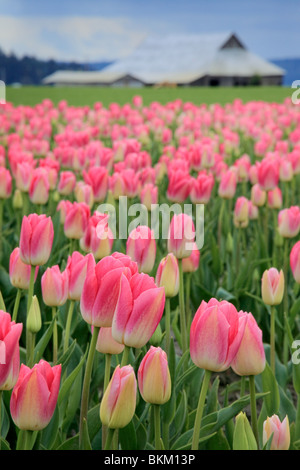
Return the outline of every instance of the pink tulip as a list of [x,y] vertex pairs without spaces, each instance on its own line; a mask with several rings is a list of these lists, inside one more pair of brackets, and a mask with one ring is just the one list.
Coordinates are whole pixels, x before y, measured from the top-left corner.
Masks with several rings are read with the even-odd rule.
[[249,202],[247,198],[243,196],[239,196],[241,197],[238,197],[235,204],[234,213],[234,224],[240,227],[244,227],[248,225],[249,215]]
[[94,197],[93,190],[92,186],[82,181],[81,181],[76,184],[74,191],[75,198],[77,202],[81,203],[85,203],[88,207],[92,208],[92,207],[94,203]]
[[259,327],[255,319],[251,313],[246,313],[246,324],[243,336],[237,353],[231,364],[231,366],[235,373],[241,376],[258,375],[263,372],[266,363],[265,354],[262,338],[262,331]]
[[26,430],[36,431],[44,429],[49,423],[53,415],[57,402],[59,390],[61,374],[61,365],[51,367],[48,362],[42,360],[31,369],[22,363],[19,376],[16,384],[13,389],[10,402],[10,408],[11,416],[15,424],[19,429]]
[[177,295],[179,291],[179,268],[177,259],[173,253],[168,253],[160,262],[158,266],[155,280],[157,287],[164,287],[166,297],[173,297]]
[[159,347],[151,346],[141,362],[138,371],[138,383],[140,392],[143,399],[148,403],[160,405],[164,404],[170,399],[171,393],[171,380],[166,353]]
[[109,174],[107,168],[102,166],[100,167],[93,167],[88,170],[83,172],[84,181],[92,187],[95,202],[100,202],[104,201],[107,194],[108,188]]
[[239,349],[244,332],[246,323],[246,314],[243,312],[238,313],[234,305],[226,301],[219,302],[215,299],[211,299],[208,303],[202,301],[193,319],[190,331],[190,352],[192,360],[196,366],[210,371],[219,372],[223,371],[229,368]]
[[172,218],[169,229],[168,238],[168,252],[172,252],[178,259],[186,258],[191,254],[194,247],[195,235],[195,227],[192,218],[187,214],[182,213],[177,215],[175,213]]
[[49,259],[51,253],[53,241],[54,233],[53,225],[51,217],[48,217],[44,214],[40,215],[34,214],[29,214],[28,216],[24,216],[22,221],[20,237],[20,258],[25,264],[29,264],[33,266],[40,266],[46,264]]
[[113,254],[102,259],[93,267],[87,271],[87,275],[83,287],[80,303],[80,307],[82,316],[85,321],[90,324],[99,327],[111,327],[114,314],[120,293],[121,283],[121,277],[124,272],[126,276],[131,276],[136,273],[138,268],[136,263],[132,262],[128,256],[117,253]]
[[221,179],[219,184],[218,193],[221,198],[228,199],[232,199],[234,196],[236,191],[237,181],[237,175],[235,170],[229,169],[221,175]]
[[187,272],[191,273],[192,272],[196,272],[199,266],[200,256],[200,252],[198,248],[196,243],[194,243],[194,246],[192,251],[189,257],[185,258],[182,259],[182,269],[184,273]]
[[283,159],[280,161],[279,172],[279,177],[280,181],[287,182],[291,181],[292,180],[294,175],[293,170],[292,163],[288,160]]
[[62,200],[58,202],[57,209],[56,209],[60,214],[60,223],[63,225],[65,221],[66,216],[68,212],[72,206],[72,202],[68,200]]
[[265,445],[271,437],[273,433],[273,435],[270,450],[289,450],[290,444],[290,435],[289,420],[287,415],[282,421],[282,423],[277,415],[272,415],[274,416],[269,417],[264,421],[263,426],[263,445]]
[[32,176],[29,188],[29,195],[31,202],[35,204],[39,204],[43,205],[47,203],[49,198],[49,191],[50,187],[47,172],[45,168],[38,168],[33,171]]
[[103,426],[113,429],[117,429],[125,427],[133,418],[136,407],[136,399],[137,385],[134,370],[131,365],[121,367],[118,365],[115,370],[102,399],[100,407],[100,418]]
[[129,278],[122,274],[121,279],[120,292],[117,301],[112,323],[112,334],[115,340],[130,347],[140,348],[148,342],[154,333],[161,319],[164,310],[165,302],[165,293],[163,287],[157,287],[153,278],[146,274],[142,273],[137,273]]
[[59,180],[58,184],[57,189],[60,195],[67,196],[71,194],[75,188],[76,182],[76,178],[75,174],[71,171],[62,171],[60,174]]
[[125,182],[123,178],[122,173],[116,172],[110,176],[109,181],[109,188],[114,199],[116,199],[116,200],[120,198],[120,196],[124,196],[126,191],[125,184]]
[[300,208],[297,206],[292,206],[292,207],[281,210],[278,215],[278,230],[280,235],[285,238],[292,238],[298,235],[300,230]]
[[132,230],[129,235],[127,240],[126,247],[126,253],[131,259],[137,263],[139,270],[139,272],[150,273],[154,266],[156,255],[156,241],[154,237],[153,231],[147,226],[139,226]]
[[140,196],[141,203],[146,206],[147,210],[149,211],[151,210],[151,206],[157,204],[158,202],[158,187],[151,183],[148,183],[141,189]]
[[268,191],[268,207],[269,207],[273,209],[280,209],[282,206],[283,201],[282,198],[282,193],[280,188],[278,187],[276,187],[272,190]]
[[257,174],[258,178],[258,182],[262,190],[268,191],[273,189],[278,186],[279,180],[279,165],[278,160],[271,157],[265,157],[258,165],[258,170]]
[[124,344],[121,344],[116,341],[115,340],[112,335],[112,328],[110,327],[101,327],[99,331],[96,347],[97,351],[104,354],[117,355],[122,353],[125,347]]
[[257,183],[258,184],[254,184],[251,189],[251,200],[253,204],[259,207],[263,206],[264,205],[266,201],[267,195],[266,191],[262,190],[259,184]]
[[294,280],[295,278],[296,283],[300,284],[300,240],[293,245],[293,246],[290,253],[290,266],[293,274]]
[[25,161],[24,162],[20,162],[17,164],[16,171],[15,179],[16,183],[16,187],[22,191],[23,192],[27,192],[29,191],[30,183],[31,181],[34,168],[33,164]]
[[191,177],[186,171],[178,169],[179,170],[174,170],[170,171],[168,176],[169,178],[169,182],[167,190],[167,198],[172,202],[180,203],[185,201],[189,195],[190,189],[190,181]]
[[12,178],[11,174],[9,170],[3,167],[0,167],[0,199],[7,199],[11,196],[12,190]]
[[75,201],[69,209],[66,214],[64,225],[64,232],[66,237],[70,239],[78,239],[82,238],[87,227],[90,214],[90,209],[88,205],[83,202],[79,203]]
[[[11,284],[16,288],[21,289],[28,290],[30,281],[31,269],[30,265],[23,263],[20,257],[20,248],[16,247],[12,252],[10,256],[9,267],[9,275]],[[39,268],[38,265],[35,270],[35,280],[36,280]]]
[[278,271],[276,268],[272,267],[271,269],[265,270],[262,277],[261,286],[262,296],[263,302],[267,305],[276,305],[280,304],[283,298],[284,290],[284,275],[282,270]]
[[80,299],[83,287],[87,273],[90,268],[95,266],[95,260],[92,254],[83,255],[77,251],[74,251],[68,258],[66,268],[68,275],[68,299],[76,301],[79,301]]
[[20,357],[19,342],[24,324],[12,321],[9,313],[0,310],[0,390],[11,390],[14,386],[18,377],[20,366]]
[[55,306],[62,306],[66,301],[68,297],[68,272],[66,271],[61,272],[58,265],[56,265],[46,269],[45,273],[42,275],[41,282],[43,300],[46,305],[54,307]]
[[95,227],[92,224],[90,227],[90,249],[96,260],[102,259],[106,256],[110,255],[113,247],[114,240],[114,236],[109,226],[108,221],[108,215],[100,219]]
[[208,174],[205,172],[199,172],[197,178],[191,179],[190,197],[192,202],[196,204],[208,204],[214,184],[214,178],[212,174]]

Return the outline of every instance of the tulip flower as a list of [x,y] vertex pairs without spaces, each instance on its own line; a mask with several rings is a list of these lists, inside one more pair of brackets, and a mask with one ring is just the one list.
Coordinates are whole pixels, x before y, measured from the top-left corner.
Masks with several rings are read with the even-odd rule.
[[251,313],[246,313],[246,324],[243,336],[238,350],[231,364],[231,366],[235,373],[241,376],[259,375],[265,369],[265,354],[262,339],[262,331],[259,327],[255,319]]
[[128,256],[115,253],[102,259],[93,267],[87,271],[87,275],[83,287],[80,303],[81,314],[86,322],[97,327],[108,327],[112,326],[113,317],[117,304],[120,293],[121,281],[121,277],[124,271],[126,276],[130,276],[137,272],[137,264],[131,261]]
[[112,328],[110,327],[101,327],[99,331],[96,347],[96,350],[101,353],[111,355],[117,355],[122,353],[124,349],[124,344],[119,343],[113,338],[112,333]]
[[66,268],[68,279],[68,299],[76,301],[80,300],[83,287],[87,273],[90,267],[94,267],[96,263],[94,258],[92,254],[84,255],[75,250],[71,255],[68,256]]
[[171,380],[166,353],[159,347],[151,346],[141,362],[138,371],[138,383],[140,392],[144,400],[149,403],[160,405],[165,403],[170,399],[171,393]]
[[51,367],[49,363],[41,359],[40,362],[31,369],[24,364],[21,365],[19,376],[16,384],[13,389],[10,402],[10,410],[12,419],[18,428],[22,430],[36,431],[44,429],[49,423],[53,415],[57,402],[60,384],[61,372],[61,365]]
[[191,273],[197,271],[197,270],[199,266],[200,256],[200,252],[198,248],[196,243],[194,243],[194,247],[189,257],[185,258],[182,259],[182,268],[184,273]]
[[117,301],[112,323],[112,334],[115,340],[129,347],[139,348],[143,346],[148,342],[155,331],[161,319],[164,310],[165,302],[165,293],[163,287],[157,287],[153,278],[143,273],[137,273],[129,278],[124,274],[121,275],[121,282],[119,295]]
[[58,184],[57,189],[59,193],[60,194],[64,196],[68,196],[72,193],[75,188],[76,184],[76,174],[71,171],[62,171],[60,174],[59,180]]
[[195,227],[192,218],[186,214],[182,213],[180,214],[175,214],[172,218],[169,229],[168,238],[168,251],[173,253],[178,259],[187,258],[192,252],[194,247],[195,235]]
[[104,201],[107,194],[108,188],[109,174],[108,169],[102,166],[100,167],[91,167],[88,171],[84,171],[83,174],[84,181],[92,187],[93,193],[94,198],[95,202],[100,202]]
[[64,305],[68,297],[68,272],[66,271],[61,272],[59,266],[55,265],[46,269],[45,273],[42,275],[41,282],[43,300],[45,304],[52,307],[56,307]]
[[91,185],[87,184],[82,181],[81,181],[76,184],[74,191],[75,198],[78,203],[85,203],[91,209],[94,203],[94,198],[93,189]]
[[7,199],[11,196],[12,190],[12,178],[11,174],[9,170],[3,167],[0,167],[0,199]]
[[272,415],[274,416],[269,417],[264,421],[263,426],[263,446],[267,443],[273,434],[271,443],[270,450],[289,450],[290,444],[290,435],[289,420],[287,415],[282,421],[282,423],[277,415]]
[[258,165],[258,169],[257,171],[258,183],[263,191],[269,191],[273,189],[278,186],[279,180],[279,164],[277,160],[271,157],[265,157]]
[[50,187],[47,172],[45,168],[38,168],[33,170],[32,177],[30,182],[29,191],[29,197],[32,203],[40,205],[43,205],[47,203],[49,198],[49,193]]
[[156,186],[152,183],[146,183],[141,190],[140,195],[140,199],[142,204],[146,207],[148,211],[151,211],[152,205],[154,205],[158,203],[158,187]]
[[167,190],[167,198],[173,202],[180,203],[185,201],[189,195],[190,189],[190,174],[183,170],[179,169],[170,171],[168,176],[169,178],[169,182]]
[[240,227],[245,227],[248,225],[249,217],[249,202],[247,198],[243,196],[240,196],[236,201],[235,207],[234,210],[234,220],[235,226]]
[[78,240],[83,237],[85,231],[87,226],[90,215],[90,209],[88,205],[83,202],[79,203],[75,201],[72,206],[67,211],[64,224],[64,232],[66,237],[70,239],[76,239]]
[[90,249],[96,260],[98,260],[110,255],[113,247],[114,240],[114,236],[109,226],[108,221],[108,217],[103,217],[97,224],[95,228],[92,224],[90,227]]
[[153,232],[149,227],[145,226],[139,226],[132,230],[129,235],[127,240],[126,247],[126,253],[131,259],[137,263],[139,270],[139,272],[143,272],[149,274],[152,270],[154,266],[156,254],[156,241]]
[[137,386],[136,379],[133,368],[129,365],[122,367],[118,365],[115,370],[102,399],[100,407],[100,417],[102,424],[110,429],[119,429],[124,427],[132,421],[136,406],[136,396]]
[[264,206],[265,203],[267,198],[267,192],[261,189],[260,185],[257,183],[253,185],[251,189],[251,200],[254,205],[259,207]]
[[22,222],[19,247],[20,247],[20,259],[26,264],[33,266],[40,266],[46,264],[49,259],[51,253],[54,234],[52,219],[44,214],[40,215],[34,214],[29,214],[28,216],[24,216]]
[[283,201],[282,200],[282,193],[280,188],[279,187],[275,187],[273,190],[268,191],[267,201],[268,207],[272,208],[273,209],[280,209],[282,206]]
[[236,191],[237,181],[237,176],[236,172],[231,169],[229,169],[221,175],[221,179],[219,184],[218,193],[221,198],[226,199],[232,199],[234,196]]
[[[29,288],[31,269],[30,265],[23,262],[20,256],[20,248],[16,247],[12,252],[10,256],[9,267],[9,275],[11,284],[18,289],[28,290]],[[34,280],[36,280],[39,268],[40,267],[36,266],[35,271],[35,275]]]
[[300,284],[300,241],[299,241],[294,244],[290,253],[290,267],[292,271],[294,279],[296,283]]
[[9,313],[0,310],[0,391],[5,390],[11,390],[14,386],[18,378],[20,366],[20,357],[19,342],[24,324],[12,321]]
[[276,268],[273,267],[268,270],[265,270],[262,277],[262,283],[261,287],[262,293],[262,298],[264,303],[271,306],[280,304],[282,302],[284,291],[284,275],[281,269],[279,273]]
[[281,210],[278,215],[278,230],[280,235],[285,238],[292,238],[298,235],[300,230],[300,208],[297,206],[292,206],[292,207]]
[[166,297],[173,297],[177,295],[179,291],[179,270],[177,258],[172,253],[168,253],[160,262],[157,271],[155,281],[158,287],[164,287]]
[[20,162],[17,164],[15,177],[16,187],[17,188],[23,192],[28,192],[29,190],[31,180],[34,168],[33,164],[25,161],[24,162]]

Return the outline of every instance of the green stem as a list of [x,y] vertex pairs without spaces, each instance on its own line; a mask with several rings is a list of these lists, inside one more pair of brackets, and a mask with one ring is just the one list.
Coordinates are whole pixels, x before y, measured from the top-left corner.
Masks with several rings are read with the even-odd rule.
[[57,328],[56,311],[56,307],[52,307],[52,319],[54,320],[53,331],[53,364],[54,366],[57,362],[58,354],[58,332]]
[[[288,285],[289,287],[288,278],[289,256],[289,239],[284,239],[284,278],[285,284],[284,288],[283,309],[283,317],[286,316],[287,320],[288,322],[289,320],[289,312],[288,289]],[[288,339],[286,331],[285,331],[284,335],[283,354],[283,360],[284,364],[287,364],[288,360]]]
[[83,436],[83,425],[84,419],[88,419],[87,418],[89,399],[89,393],[92,371],[96,346],[100,328],[94,326],[92,337],[89,349],[84,378],[82,390],[81,406],[80,415],[79,438],[79,449],[82,450]]
[[255,376],[251,375],[253,376],[249,376],[250,399],[251,413],[251,421],[253,433],[255,437],[257,443],[258,449],[259,447],[259,440],[258,423],[257,418],[256,399],[255,380]]
[[275,377],[275,324],[276,314],[276,310],[275,306],[271,306],[271,310],[270,327],[270,363],[271,369]]
[[[29,285],[28,291],[27,308],[27,318],[29,317],[28,316],[32,300],[34,292],[35,272],[36,267],[35,266],[31,266],[30,280]],[[32,343],[32,339],[31,334],[27,328],[26,330],[26,361],[27,365],[29,363],[32,352],[31,353]]]
[[171,323],[170,304],[170,298],[168,297],[166,297],[165,310],[165,319],[166,343],[166,351],[167,357],[169,357],[170,341]]
[[12,317],[12,321],[17,322],[17,318],[20,302],[22,291],[21,289],[18,289],[17,292],[14,307]]
[[160,415],[160,405],[159,405],[156,404],[152,405],[154,409],[154,418],[155,438],[155,449],[157,450],[161,450],[161,441],[160,443],[161,438],[161,434]]
[[29,354],[27,366],[31,368],[33,367],[34,363],[34,357],[35,339],[36,335],[31,332],[28,332],[30,337],[30,352]]
[[300,437],[300,393],[297,393],[297,410],[296,414],[295,429],[295,441],[299,439]]
[[179,294],[180,319],[180,324],[182,343],[182,353],[184,353],[187,349],[187,341],[186,320],[185,311],[184,290],[184,281],[183,276],[182,259],[178,259],[179,265],[179,273],[180,277]]
[[211,371],[205,370],[205,372],[201,388],[196,415],[194,426],[194,430],[191,450],[198,450],[199,441],[201,424],[204,408],[205,401],[210,381],[211,375]]
[[106,442],[104,450],[109,450],[111,449],[111,445],[112,443],[115,431],[115,429],[108,428],[108,430]]
[[[104,395],[110,380],[111,364],[111,358],[112,358],[111,354],[105,354],[105,372],[104,376],[103,395]],[[107,438],[107,426],[102,425],[102,449],[104,449]]]
[[73,312],[74,311],[75,301],[74,300],[70,300],[69,307],[67,315],[66,327],[65,328],[64,347],[64,353],[67,351],[69,344],[70,333],[72,320]]
[[129,355],[130,351],[130,347],[129,347],[125,345],[122,356],[121,364],[121,368],[122,367],[128,364]]
[[190,330],[191,320],[191,312],[190,301],[191,283],[191,274],[193,273],[187,273],[186,278],[186,311],[187,325],[188,331]]
[[35,439],[33,439],[37,436],[35,436],[33,431],[24,430],[20,430],[20,434],[18,440],[17,446],[17,450],[32,450],[32,448],[34,444]]
[[218,244],[220,250],[221,245],[222,229],[224,212],[225,208],[226,201],[223,197],[222,199],[221,206],[219,214],[218,223]]

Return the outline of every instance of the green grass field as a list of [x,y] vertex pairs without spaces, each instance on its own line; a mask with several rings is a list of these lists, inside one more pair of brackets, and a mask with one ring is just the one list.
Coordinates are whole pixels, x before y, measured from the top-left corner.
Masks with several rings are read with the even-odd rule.
[[18,88],[8,86],[6,90],[6,100],[16,105],[28,105],[32,106],[39,103],[46,98],[51,99],[55,105],[62,100],[66,100],[69,105],[78,106],[82,106],[86,105],[91,106],[96,102],[101,102],[106,107],[113,102],[123,105],[131,101],[132,97],[138,94],[142,96],[145,106],[154,101],[157,101],[163,104],[180,98],[185,102],[192,102],[198,105],[202,103],[210,104],[215,103],[225,104],[230,102],[239,97],[244,103],[252,100],[282,103],[284,99],[292,95],[292,90],[287,87],[237,87],[231,88],[217,87],[219,88],[195,87],[165,88],[156,89],[154,88],[136,88],[84,87],[61,87],[25,86]]

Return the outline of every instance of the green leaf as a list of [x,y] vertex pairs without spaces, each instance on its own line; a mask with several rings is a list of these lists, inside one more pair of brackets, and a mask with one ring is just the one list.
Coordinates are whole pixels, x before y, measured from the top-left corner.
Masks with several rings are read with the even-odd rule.
[[49,326],[35,347],[34,352],[34,359],[35,363],[38,363],[42,357],[46,348],[52,337],[53,328],[55,319],[54,317]]
[[6,440],[1,437],[0,440],[1,448],[0,446],[1,450],[11,450],[10,445]]
[[98,432],[100,432],[101,427],[100,414],[100,402],[88,411],[87,420],[89,436],[90,436],[90,439],[92,442],[94,438]]
[[55,442],[58,431],[59,425],[59,412],[58,407],[56,407],[52,418],[50,422],[46,428],[42,430],[41,437],[41,445],[45,447],[46,449],[51,450]]
[[267,361],[265,368],[261,375],[262,384],[262,388],[264,392],[270,392],[265,396],[264,401],[268,415],[268,416],[272,416],[273,414],[277,414],[279,409],[280,403],[280,397],[279,388],[275,377]]
[[88,351],[88,347],[85,353],[77,367],[76,367],[64,381],[60,389],[60,391],[58,397],[58,403],[59,407],[60,405],[66,396],[71,387],[74,382],[76,377],[81,369],[85,361],[86,356]]
[[137,440],[136,431],[132,420],[126,427],[120,429],[119,432],[119,441],[121,445],[122,450],[133,450],[137,448]]
[[88,429],[87,420],[88,419],[84,418],[82,424],[83,425],[82,428],[83,429],[82,436],[82,450],[92,450]]
[[[171,447],[171,450],[186,450],[191,448],[193,433],[194,429],[190,429],[183,434],[175,441]],[[199,444],[205,442],[213,437],[216,433],[211,433],[211,434],[204,436],[199,439]]]
[[56,450],[79,450],[79,433],[71,438],[63,442]]

